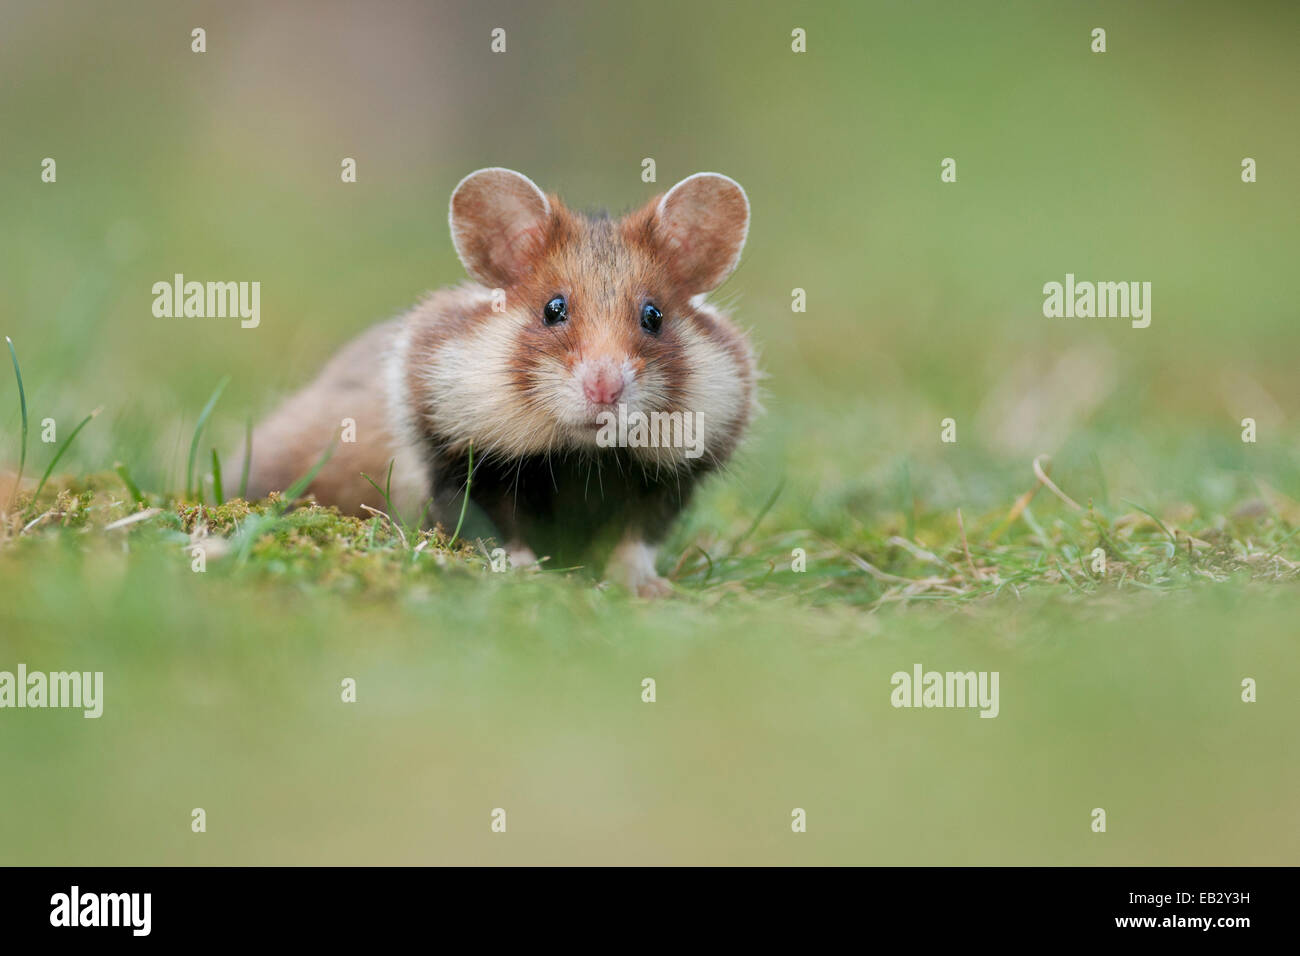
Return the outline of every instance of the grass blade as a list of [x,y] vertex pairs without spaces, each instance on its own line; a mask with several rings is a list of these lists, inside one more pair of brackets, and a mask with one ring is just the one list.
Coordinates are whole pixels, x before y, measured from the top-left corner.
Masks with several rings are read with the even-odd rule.
[[391,476],[395,459],[391,459],[389,465],[385,487],[381,488],[366,472],[359,473],[383,498],[390,518],[400,525],[404,525],[402,517],[396,513],[391,497]]
[[279,503],[266,513],[252,515],[245,523],[237,536],[238,544],[236,551],[237,563],[241,565],[246,563],[254,544],[262,535],[272,531],[287,519],[283,518],[283,512],[304,492],[331,457],[335,449],[335,445],[331,444],[312,468],[285,491]]
[[11,339],[6,335],[6,342],[10,352],[17,383],[20,402],[21,418],[21,436],[20,463],[14,487],[15,496],[20,486],[26,458],[28,431],[28,412],[23,381],[14,346]]
[[216,506],[224,505],[224,497],[222,483],[222,477],[220,461],[217,450],[214,447],[211,451],[212,458],[213,488]]
[[1169,536],[1170,540],[1176,545],[1177,541],[1176,535],[1168,529],[1161,519],[1146,508],[1128,499],[1121,499],[1127,504],[1141,512],[1151,519],[1165,534]]
[[331,444],[312,468],[285,491],[282,497],[281,509],[285,508],[303,494],[307,488],[327,463],[335,450],[335,445]]
[[473,444],[471,440],[468,447],[468,454],[467,477],[461,511],[456,528],[448,544],[448,548],[452,547],[457,539],[463,523],[469,499],[472,482],[473,456]]
[[35,501],[51,475],[56,465],[78,434],[91,420],[99,415],[103,411],[102,406],[95,409],[74,428],[72,432],[59,448],[48,466],[37,487],[32,500]]
[[134,501],[138,504],[144,503],[144,496],[137,485],[133,481],[125,464],[120,462],[114,463],[114,469],[122,481],[128,492]]
[[231,380],[231,376],[227,375],[222,378],[199,415],[192,438],[188,461],[186,476],[186,498],[192,498],[194,493],[193,484],[193,476],[200,438],[210,416],[220,396]]
[[782,477],[764,504],[746,530],[731,543],[730,552],[734,554],[740,545],[751,536],[774,505],[784,488],[786,478]]

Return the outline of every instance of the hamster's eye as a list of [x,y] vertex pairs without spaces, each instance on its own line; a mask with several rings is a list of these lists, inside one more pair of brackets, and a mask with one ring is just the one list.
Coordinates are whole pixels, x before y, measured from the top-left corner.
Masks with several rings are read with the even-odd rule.
[[640,326],[647,332],[654,335],[658,335],[661,329],[663,317],[659,309],[651,303],[646,303],[643,307],[641,313]]
[[567,320],[567,304],[564,296],[556,296],[547,303],[543,310],[543,318],[546,325],[551,326]]

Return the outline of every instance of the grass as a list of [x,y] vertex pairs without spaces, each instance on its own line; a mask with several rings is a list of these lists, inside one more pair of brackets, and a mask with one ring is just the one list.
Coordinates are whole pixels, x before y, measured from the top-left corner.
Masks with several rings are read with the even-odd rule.
[[[1035,517],[1050,540],[1045,548],[1022,521],[990,550],[971,544],[972,573],[955,532],[948,550],[893,538],[888,527],[810,550],[806,575],[772,567],[804,533],[781,533],[766,520],[732,551],[753,518],[725,524],[681,550],[676,599],[647,604],[592,585],[582,574],[494,574],[481,548],[427,531],[410,538],[383,517],[347,518],[310,505],[279,515],[280,502],[139,506],[106,474],[71,482],[34,506],[49,518],[0,548],[0,606],[6,607],[5,659],[43,667],[103,670],[108,704],[101,721],[30,711],[6,714],[0,741],[12,763],[0,833],[12,862],[329,863],[1285,863],[1300,850],[1289,822],[1300,769],[1288,757],[1295,712],[1294,584],[1285,565],[1274,564],[1244,532],[1190,558],[1145,515],[1109,522],[1107,533],[1132,563],[1096,579],[1061,555],[1092,519]],[[891,710],[888,675],[914,665],[1001,672],[1001,716]],[[494,806],[509,809],[511,840],[491,843],[487,816]],[[1093,806],[1106,807],[1112,832],[1100,839],[1087,830]],[[789,835],[791,807],[809,811],[807,841]],[[1260,704],[1239,703],[1241,678],[1260,680]],[[339,704],[339,681],[357,680],[359,703]],[[192,807],[208,811],[209,833],[189,833]],[[657,680],[657,704],[640,702],[643,678]],[[191,572],[194,544],[207,550],[206,574]],[[920,532],[942,526],[922,510]]]
[[[760,424],[751,447],[684,517],[661,558],[675,596],[649,603],[600,585],[592,568],[494,573],[488,541],[460,539],[458,530],[408,528],[385,512],[358,519],[300,498],[332,448],[292,487],[261,502],[223,497],[219,455],[212,451],[214,504],[203,500],[204,476],[184,473],[193,495],[133,480],[160,470],[146,459],[57,474],[87,418],[52,455],[43,481],[24,483],[0,518],[1,662],[105,672],[106,716],[94,722],[26,711],[0,721],[0,742],[15,768],[0,817],[0,841],[14,862],[115,863],[718,863],[1290,863],[1299,852],[1284,795],[1300,785],[1287,734],[1296,721],[1294,624],[1300,556],[1296,460],[1286,445],[1249,450],[1171,430],[1162,446],[1117,425],[1084,433],[1050,459],[908,437],[885,417],[835,416],[791,404]],[[1005,690],[998,720],[888,708],[891,673],[925,667],[998,670]],[[483,843],[477,822],[493,807],[509,807],[514,843]],[[190,450],[223,418],[210,398],[191,431]],[[207,809],[214,839],[187,839],[192,807]],[[810,811],[809,840],[789,841],[791,807]],[[1095,805],[1107,808],[1113,832],[1098,841],[1088,828]],[[338,704],[341,678],[358,680],[359,704]],[[1260,681],[1258,704],[1239,701],[1244,677]],[[638,696],[647,675],[660,689],[652,710]]]
[[25,389],[22,380],[21,372],[15,348],[10,337],[6,336],[5,340],[9,350],[16,380],[20,406],[21,428],[20,461],[14,484],[15,493],[20,486],[26,462],[28,431],[28,413]]
[[[710,605],[737,595],[776,594],[805,605],[839,602],[870,611],[893,605],[973,602],[1034,589],[1083,596],[1138,590],[1164,591],[1235,581],[1295,582],[1300,576],[1300,503],[1250,478],[1258,495],[1229,514],[1169,516],[1168,523],[1144,505],[1125,500],[1123,509],[1078,504],[1049,476],[1050,458],[1041,454],[1031,462],[1032,484],[1008,506],[977,517],[968,528],[961,512],[919,511],[909,461],[902,462],[899,492],[903,528],[890,517],[874,526],[843,521],[842,514],[813,526],[758,534],[787,486],[783,477],[752,516],[736,515],[737,527],[718,527],[677,544],[669,577],[678,596]],[[19,470],[4,518],[0,546],[15,546],[29,534],[102,533],[127,528],[134,547],[167,546],[187,534],[189,544],[225,557],[244,575],[265,572],[309,586],[342,587],[363,594],[372,582],[384,580],[386,592],[404,577],[419,579],[416,567],[443,570],[451,563],[482,571],[491,548],[480,539],[476,549],[457,548],[472,484],[450,538],[443,529],[411,529],[395,518],[390,495],[391,463],[382,489],[369,475],[361,475],[384,496],[390,510],[363,521],[311,503],[289,512],[333,453],[333,446],[287,490],[259,503],[224,497],[219,453],[211,449],[214,507],[206,507],[193,475],[200,440],[231,377],[222,377],[197,417],[190,445],[184,495],[143,494],[121,462],[108,474],[60,482],[60,490],[42,506],[42,493],[64,453],[101,408],[84,418],[59,446],[33,492],[24,492],[20,476],[26,456],[27,406],[20,365],[8,337],[24,428]],[[1040,522],[1032,503],[1043,488],[1064,507]],[[560,571],[594,584],[591,568]],[[336,566],[319,558],[348,556]],[[1103,493],[1108,486],[1094,454]]]
[[[872,611],[891,605],[973,602],[1034,589],[1083,596],[1138,590],[1168,591],[1235,580],[1293,582],[1300,578],[1300,503],[1249,477],[1257,495],[1227,514],[1170,513],[1165,521],[1148,507],[1125,499],[1121,509],[1077,502],[1049,476],[1050,458],[1041,454],[1031,462],[1032,484],[1009,505],[976,517],[968,527],[959,506],[953,513],[919,510],[909,462],[902,462],[899,488],[902,528],[888,512],[874,525],[844,521],[841,514],[809,526],[760,534],[787,485],[783,477],[751,517],[738,512],[731,527],[717,526],[690,539],[678,538],[669,576],[679,597],[710,604],[737,595],[777,594],[808,606],[837,602]],[[407,553],[395,566],[416,578],[415,567],[446,568],[448,557],[481,571],[490,549],[481,539],[476,549],[457,549],[471,485],[454,531],[411,529],[395,518],[390,495],[391,463],[382,489],[369,475],[362,476],[384,496],[390,510],[364,521],[312,504],[290,511],[334,452],[333,446],[287,490],[261,502],[225,499],[218,450],[211,449],[214,507],[207,508],[193,476],[200,440],[231,377],[223,376],[198,415],[191,438],[184,495],[144,494],[120,461],[110,475],[60,481],[60,491],[42,505],[42,493],[64,453],[101,408],[84,418],[59,446],[32,492],[22,490],[21,473],[26,456],[27,406],[21,371],[12,341],[8,339],[24,426],[19,467],[4,522],[0,545],[19,546],[28,534],[101,533],[129,527],[131,540],[140,547],[173,543],[179,533],[224,557],[228,552],[240,573],[292,573],[300,583],[363,590],[367,582],[392,579],[394,546]],[[1050,518],[1039,521],[1032,504],[1044,488],[1057,503]],[[349,556],[343,572],[318,560],[321,553]],[[561,571],[593,584],[591,568]],[[1108,483],[1093,455],[1104,495]]]
[[[201,438],[208,421],[222,393],[230,382],[230,376],[225,376],[218,384],[200,413],[196,422],[190,446],[188,464],[186,474],[186,497],[193,497],[196,493],[193,481],[193,476]],[[214,462],[216,453],[214,448]]]
[[[1300,579],[1300,505],[1271,490],[1225,514],[1200,515],[1184,505],[1168,509],[1164,518],[1134,502],[1115,509],[1049,499],[1038,512],[1034,503],[1047,475],[1027,475],[1028,490],[1007,505],[975,516],[907,507],[905,515],[885,513],[874,524],[817,520],[806,526],[792,526],[784,514],[774,517],[785,483],[781,481],[752,515],[737,509],[729,524],[716,521],[674,538],[664,569],[680,599],[709,604],[736,599],[774,597],[808,606],[841,604],[868,611],[933,603],[960,605],[1037,591],[1082,599],[1142,591],[1169,591],[1236,582],[1294,583]],[[215,506],[181,496],[141,492],[124,465],[82,478],[63,477],[48,490],[43,478],[35,494],[21,491],[4,517],[3,547],[23,551],[30,537],[101,534],[136,514],[128,539],[131,549],[167,546],[179,532],[213,539],[218,554],[231,553],[231,573],[288,575],[302,585],[364,591],[365,582],[390,576],[395,548],[405,553],[398,565],[414,580],[437,554],[439,570],[450,560],[477,571],[488,566],[489,543],[466,549],[458,531],[410,529],[382,512],[362,520],[310,502],[288,511],[329,456],[329,451],[287,492],[259,502],[224,500],[214,451]],[[317,560],[322,550],[349,555],[346,572],[326,568]],[[596,583],[591,568],[561,571],[584,587]],[[294,542],[308,550],[295,556]]]

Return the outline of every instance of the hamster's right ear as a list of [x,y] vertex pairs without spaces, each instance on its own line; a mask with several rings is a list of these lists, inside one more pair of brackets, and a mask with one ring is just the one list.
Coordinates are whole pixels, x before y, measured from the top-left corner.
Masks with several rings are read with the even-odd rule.
[[500,167],[479,169],[462,179],[453,192],[450,202],[449,221],[453,243],[460,259],[470,276],[489,287],[505,287],[520,278],[527,270],[531,261],[544,247],[551,210],[548,200],[534,182],[520,173]]

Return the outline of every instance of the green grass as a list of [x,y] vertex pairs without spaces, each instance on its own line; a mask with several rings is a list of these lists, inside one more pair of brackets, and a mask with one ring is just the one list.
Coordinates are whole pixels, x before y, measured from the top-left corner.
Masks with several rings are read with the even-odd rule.
[[[725,482],[715,482],[707,524],[689,519],[667,549],[665,569],[678,598],[706,605],[767,594],[808,608],[837,603],[866,611],[928,603],[964,604],[1032,591],[1081,598],[1248,582],[1300,581],[1300,503],[1245,471],[1252,494],[1223,512],[1167,501],[1165,519],[1148,507],[1127,499],[1110,506],[1109,484],[1095,452],[1089,459],[1103,501],[1077,502],[1049,474],[1050,456],[1034,457],[1021,495],[979,515],[923,505],[909,458],[900,462],[896,512],[871,504],[872,522],[857,519],[856,484],[819,488],[819,498],[841,506],[792,508],[782,497],[810,498],[795,475],[783,475],[753,513]],[[389,494],[391,466],[383,487],[362,474],[384,496],[390,510],[364,521],[312,503],[290,511],[334,452],[332,447],[291,487],[263,502],[224,499],[219,452],[211,450],[215,507],[206,507],[193,471],[201,438],[231,377],[223,377],[196,418],[182,495],[141,492],[124,463],[85,480],[65,479],[56,495],[42,495],[58,462],[99,409],[81,421],[59,446],[33,490],[22,486],[21,464],[4,518],[0,544],[22,552],[31,536],[102,534],[128,527],[129,549],[166,547],[184,539],[214,552],[217,573],[274,577],[304,588],[338,589],[365,594],[380,580],[386,594],[406,580],[419,581],[425,570],[489,571],[491,542],[457,548],[465,510],[453,529],[412,529],[395,517]],[[9,341],[24,429],[20,460],[25,463],[27,407],[18,355]],[[599,584],[598,566],[554,571],[589,587]],[[1294,484],[1297,474],[1292,469],[1282,477]]]
[[[979,603],[1034,592],[1078,600],[1251,582],[1296,583],[1300,578],[1300,505],[1267,486],[1223,513],[1207,512],[1186,503],[1163,503],[1164,515],[1128,500],[1112,507],[1051,494],[1032,470],[1024,477],[1025,492],[995,508],[979,512],[926,509],[903,490],[897,511],[883,508],[862,522],[850,504],[840,513],[783,501],[800,493],[797,484],[782,479],[752,512],[736,488],[717,481],[671,541],[660,563],[679,600],[703,604],[774,598],[808,608],[839,604],[870,613],[891,606]],[[216,561],[211,570],[236,576],[271,576],[308,588],[364,590],[366,583],[395,573],[418,581],[435,553],[474,572],[488,568],[492,541],[457,548],[460,529],[414,530],[383,514],[360,520],[310,503],[290,511],[329,452],[293,487],[267,501],[249,503],[237,498],[212,506],[183,496],[141,492],[122,463],[113,471],[57,481],[58,491],[20,492],[7,515],[0,547],[24,555],[40,537],[103,535],[106,528],[137,512],[150,515],[131,524],[124,545],[133,550],[163,547],[203,525],[231,566]],[[598,566],[547,573],[571,578],[581,588],[599,584]],[[349,555],[346,569],[332,568],[318,560],[322,550]],[[851,501],[857,489],[851,485],[822,491],[833,500]],[[214,453],[216,496],[221,499],[219,464]],[[308,549],[297,555],[294,541]]]
[[[1184,502],[1076,501],[1049,474],[1051,459],[1035,456],[1018,496],[981,512],[926,504],[927,481],[902,459],[895,510],[877,501],[868,502],[869,521],[859,518],[858,483],[819,487],[815,499],[797,474],[782,475],[755,510],[725,481],[715,483],[703,509],[696,509],[667,548],[665,569],[679,599],[705,604],[766,595],[809,607],[838,603],[868,611],[927,603],[965,604],[1033,591],[1082,598],[1146,590],[1166,591],[1247,581],[1293,582],[1300,576],[1300,504],[1248,471],[1233,484],[1253,490],[1222,512]],[[361,591],[375,579],[419,578],[419,569],[465,563],[468,570],[482,570],[491,544],[456,549],[465,513],[452,531],[410,529],[384,513],[363,521],[312,505],[289,512],[330,457],[332,448],[289,489],[265,502],[224,501],[218,452],[212,449],[215,508],[206,508],[192,472],[200,438],[230,377],[223,378],[196,419],[184,494],[143,493],[120,462],[111,474],[64,480],[57,495],[42,495],[56,465],[95,412],[80,422],[61,444],[33,490],[17,487],[5,516],[1,545],[21,552],[30,536],[102,534],[135,512],[149,512],[129,524],[129,547],[145,549],[173,543],[177,534],[210,536],[217,555],[231,554],[229,574],[273,574],[304,587],[345,587]],[[599,582],[598,566],[558,571],[589,587]],[[1110,486],[1094,453],[1091,478],[1107,500]],[[348,554],[346,569],[318,560],[322,548],[331,555]],[[14,368],[26,421],[21,372],[14,354]],[[364,475],[388,499],[389,473],[383,488]]]
[[[731,473],[710,485],[670,539],[660,566],[674,583],[674,598],[649,603],[600,585],[592,569],[493,573],[487,543],[399,525],[384,514],[359,519],[297,500],[308,479],[266,501],[212,504],[133,481],[149,461],[27,483],[4,515],[0,545],[0,666],[104,671],[106,714],[94,722],[64,711],[0,713],[0,747],[9,757],[0,840],[11,863],[879,863],[1290,864],[1300,852],[1289,794],[1300,785],[1290,737],[1297,718],[1300,539],[1293,459],[1286,450],[1205,446],[1183,433],[1156,449],[1122,431],[1063,449],[1049,470],[975,448],[897,437],[896,451],[840,440],[817,412],[790,407],[763,423]],[[890,709],[891,673],[924,667],[1000,672],[1001,715]],[[486,824],[493,807],[508,809],[510,840],[494,842]],[[789,834],[792,808],[808,811],[809,833]],[[194,806],[208,811],[209,833],[188,831]],[[1108,834],[1088,830],[1095,806],[1108,810]],[[1259,681],[1259,702],[1240,702],[1242,679]],[[358,703],[340,703],[342,678],[357,680]],[[658,682],[654,705],[640,702],[643,678]],[[864,426],[890,436],[887,420]]]
[[18,469],[14,481],[14,491],[16,492],[20,486],[26,462],[28,434],[28,413],[25,388],[23,384],[20,366],[12,340],[6,335],[6,342],[10,355],[16,381],[19,401],[21,425],[20,457]]
[[[482,549],[428,532],[405,538],[388,520],[344,518],[316,507],[171,505],[136,523],[107,530],[121,516],[149,513],[95,477],[35,506],[50,517],[0,550],[6,661],[105,672],[106,716],[93,722],[68,713],[6,712],[0,735],[10,766],[0,831],[10,862],[331,863],[1287,863],[1300,851],[1291,822],[1300,769],[1288,755],[1296,715],[1295,586],[1289,570],[1237,542],[1186,557],[1152,521],[1111,522],[1107,532],[1130,562],[1095,581],[1060,553],[1091,533],[1091,519],[1035,518],[1053,537],[1041,548],[1030,530],[1008,529],[1005,544],[971,551],[979,582],[952,548],[905,546],[884,526],[810,548],[806,575],[774,568],[805,535],[761,526],[732,550],[749,523],[736,520],[682,547],[676,599],[651,604],[594,586],[583,574],[492,573]],[[989,722],[968,711],[909,712],[888,707],[889,675],[918,663],[933,668],[999,670],[1002,714]],[[487,814],[500,805],[510,813],[509,840],[492,843]],[[791,808],[809,811],[807,839],[789,834]],[[257,519],[267,520],[241,563],[239,539]],[[1260,703],[1239,702],[1242,678],[1259,680]],[[1088,831],[1092,807],[1108,809],[1109,833]],[[207,810],[209,833],[189,833],[190,809]],[[358,704],[339,703],[342,678],[358,680]],[[207,549],[207,571],[191,571],[194,543]],[[657,703],[640,702],[643,678],[657,680]],[[919,530],[947,528],[922,513]]]
[[[1288,735],[1295,724],[1300,520],[1291,452],[1198,443],[1182,434],[1156,448],[1123,431],[1024,463],[922,433],[888,448],[841,440],[818,411],[788,407],[762,424],[731,472],[708,487],[671,537],[660,567],[675,585],[672,599],[649,603],[600,585],[594,569],[492,572],[489,542],[461,540],[445,529],[407,529],[383,514],[356,519],[299,499],[311,475],[266,501],[211,504],[130,478],[156,469],[141,460],[25,486],[4,516],[0,578],[4,665],[105,672],[106,715],[95,722],[62,712],[5,712],[0,745],[12,758],[0,839],[13,863],[205,863],[1291,863],[1299,851],[1286,794],[1300,785]],[[1000,717],[983,721],[970,711],[913,712],[889,708],[890,674],[914,666],[999,671],[1003,687]],[[490,842],[488,813],[499,805],[509,812],[510,841]],[[793,807],[809,811],[807,839],[788,832]],[[1094,806],[1108,810],[1108,834],[1088,830]],[[190,834],[190,811],[205,808],[210,832]],[[358,703],[340,703],[342,678],[358,680]],[[1242,679],[1259,681],[1260,701],[1240,702]],[[640,702],[643,678],[657,680],[657,703]],[[848,426],[892,435],[885,419]]]

